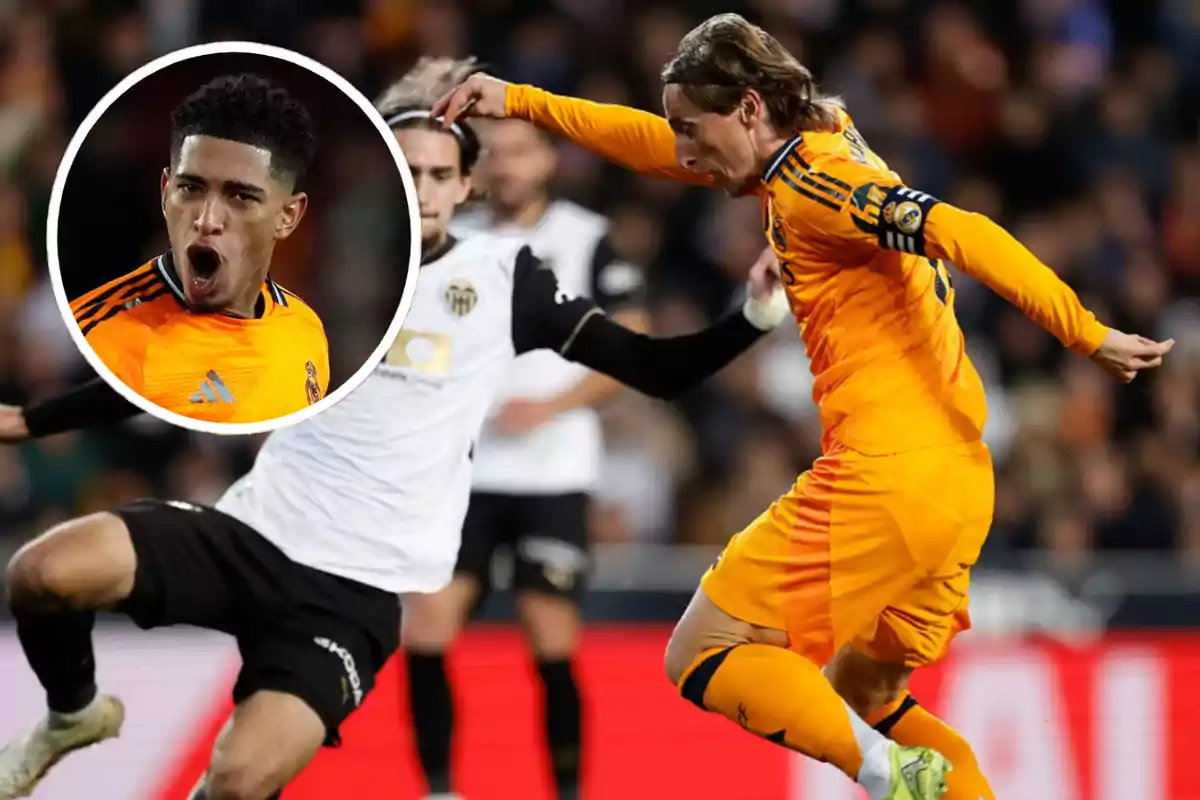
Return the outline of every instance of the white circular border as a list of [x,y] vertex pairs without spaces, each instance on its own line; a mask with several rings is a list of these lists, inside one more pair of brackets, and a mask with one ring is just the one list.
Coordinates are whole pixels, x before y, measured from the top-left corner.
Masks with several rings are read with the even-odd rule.
[[[307,420],[337,404],[362,384],[383,358],[397,336],[413,302],[420,265],[420,218],[416,200],[416,189],[409,166],[391,130],[370,101],[343,77],[319,62],[287,49],[254,42],[227,41],[197,45],[177,50],[147,63],[127,76],[103,97],[87,116],[72,137],[58,168],[52,190],[47,221],[47,253],[52,287],[59,310],[77,347],[93,369],[113,388],[143,411],[167,423],[193,431],[221,435],[247,435],[267,433]],[[60,209],[69,172],[87,136],[106,111],[124,94],[143,79],[173,64],[199,57],[231,53],[255,55],[279,59],[303,68],[325,79],[359,107],[382,136],[395,162],[405,191],[410,227],[410,254],[404,288],[398,308],[385,335],[363,365],[341,386],[315,404],[275,419],[248,423],[217,423],[193,419],[167,410],[144,398],[121,381],[92,349],[74,318],[62,279],[58,242]]]

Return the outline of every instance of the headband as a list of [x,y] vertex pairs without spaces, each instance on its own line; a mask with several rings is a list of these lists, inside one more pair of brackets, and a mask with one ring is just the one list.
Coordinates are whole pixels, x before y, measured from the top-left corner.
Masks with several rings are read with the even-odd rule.
[[[405,122],[416,119],[434,119],[433,115],[429,111],[423,110],[410,110],[393,115],[385,120],[388,128],[392,128]],[[466,137],[464,131],[456,122],[449,126],[449,130],[461,141],[465,141]]]

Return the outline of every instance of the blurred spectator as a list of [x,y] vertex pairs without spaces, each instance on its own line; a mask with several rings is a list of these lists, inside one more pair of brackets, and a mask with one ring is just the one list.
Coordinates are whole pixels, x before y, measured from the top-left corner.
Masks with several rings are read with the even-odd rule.
[[[1147,4],[1068,0],[959,4],[891,0],[710,2],[371,0],[346,4],[249,0],[233,5],[161,0],[141,3],[0,3],[0,387],[9,402],[43,395],[85,374],[43,277],[45,208],[57,161],[74,125],[122,75],[166,48],[201,39],[240,37],[294,47],[323,60],[373,94],[421,54],[476,55],[496,73],[597,100],[660,109],[659,68],[683,34],[705,14],[735,9],[758,17],[843,98],[864,137],[913,185],[1001,221],[1111,321],[1149,336],[1173,336],[1180,341],[1167,370],[1126,388],[1111,383],[970,277],[954,273],[958,315],[990,396],[988,437],[997,465],[996,518],[988,553],[1044,547],[1058,566],[1083,567],[1095,549],[1178,548],[1200,567],[1200,6],[1191,0]],[[790,328],[672,407],[633,397],[606,413],[609,454],[593,518],[599,540],[720,542],[755,517],[819,452],[819,432],[803,344]],[[657,333],[691,331],[730,306],[763,242],[758,204],[633,176],[565,145],[558,190],[613,217],[613,246],[649,270]],[[71,435],[0,453],[0,518],[14,534],[143,492],[209,500],[248,462],[256,441],[189,436],[141,420],[106,436]],[[381,190],[347,150],[325,177],[358,192],[325,213],[297,248],[345,266],[326,290],[352,307],[372,285],[370,264],[388,265],[389,243],[371,235]],[[113,192],[127,191],[129,143],[117,136],[100,180]]]

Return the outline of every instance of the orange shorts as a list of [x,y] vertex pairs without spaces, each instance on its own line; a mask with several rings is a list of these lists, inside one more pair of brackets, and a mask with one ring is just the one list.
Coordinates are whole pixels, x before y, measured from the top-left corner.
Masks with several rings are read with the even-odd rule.
[[922,667],[942,658],[955,634],[970,627],[967,603],[969,576],[991,524],[994,501],[994,480],[990,453],[982,442],[925,449],[886,456],[867,456],[844,448],[822,455],[785,495],[730,541],[720,558],[701,580],[704,593],[723,611],[743,621],[788,632],[790,647],[823,666],[847,643],[879,661]]

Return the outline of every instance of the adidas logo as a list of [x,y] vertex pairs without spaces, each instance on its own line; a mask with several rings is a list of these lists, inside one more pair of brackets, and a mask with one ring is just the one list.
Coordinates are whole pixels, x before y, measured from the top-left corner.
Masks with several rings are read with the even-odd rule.
[[232,394],[223,381],[215,371],[211,370],[206,373],[205,379],[201,383],[197,392],[189,397],[189,401],[194,404],[217,403],[233,404],[235,401]]

